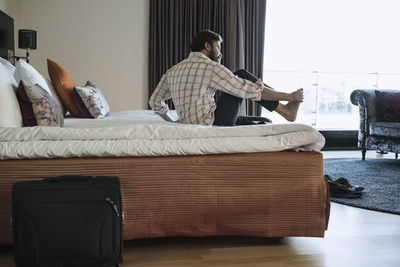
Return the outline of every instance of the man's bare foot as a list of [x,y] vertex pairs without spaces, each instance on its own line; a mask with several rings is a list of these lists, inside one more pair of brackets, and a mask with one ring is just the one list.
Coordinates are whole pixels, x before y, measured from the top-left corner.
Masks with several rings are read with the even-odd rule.
[[303,92],[303,88],[301,88],[289,94],[289,97],[288,101],[291,102],[303,102],[303,98],[304,96]]
[[288,102],[286,105],[280,104],[278,106],[275,110],[277,112],[287,120],[291,122],[295,121],[297,116],[297,112],[299,108],[301,102],[297,101],[295,102]]
[[286,119],[291,122],[295,121],[297,116],[297,112],[299,108],[301,102],[289,102],[284,106],[286,107],[288,111],[288,115],[287,115]]

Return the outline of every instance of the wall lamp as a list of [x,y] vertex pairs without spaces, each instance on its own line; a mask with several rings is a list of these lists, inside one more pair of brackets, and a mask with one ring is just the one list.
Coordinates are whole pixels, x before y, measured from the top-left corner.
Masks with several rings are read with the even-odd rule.
[[29,50],[36,50],[37,48],[37,32],[33,30],[24,29],[20,29],[18,32],[18,48],[22,49],[26,49],[26,56],[24,57],[13,56],[18,60],[22,58],[22,59],[26,59],[27,63],[29,63]]

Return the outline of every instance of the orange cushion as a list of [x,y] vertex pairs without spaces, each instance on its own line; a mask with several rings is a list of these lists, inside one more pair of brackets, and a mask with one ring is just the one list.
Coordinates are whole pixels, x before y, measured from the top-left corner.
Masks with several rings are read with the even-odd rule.
[[73,117],[83,117],[76,104],[73,98],[73,92],[76,85],[72,77],[66,69],[65,69],[59,64],[47,58],[47,63],[49,75],[53,85],[57,92],[63,104]]

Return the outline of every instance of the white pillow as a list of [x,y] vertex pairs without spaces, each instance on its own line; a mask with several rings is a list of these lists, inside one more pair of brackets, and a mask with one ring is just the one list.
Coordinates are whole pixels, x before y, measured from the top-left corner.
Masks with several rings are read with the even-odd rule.
[[50,90],[45,80],[41,74],[34,68],[29,64],[23,60],[21,58],[16,65],[14,76],[17,83],[18,85],[21,80],[22,80],[25,86],[33,86],[37,84],[38,84],[44,89],[49,92],[50,95],[52,95]]
[[14,75],[15,67],[7,60],[1,57],[0,58],[0,63],[4,65],[11,73],[13,75]]
[[1,63],[0,66],[0,127],[22,127],[22,118],[20,108],[11,82],[8,76],[9,72]]
[[[4,64],[3,61],[7,62],[13,67],[9,62],[0,57],[0,61],[2,64],[0,64],[3,68],[2,68],[4,71],[5,76],[6,74],[7,79],[11,84],[15,92],[16,88],[17,90],[18,85],[14,77],[14,71],[12,70]],[[2,62],[1,60],[3,60]]]
[[53,98],[58,104],[63,114],[66,114],[67,111],[62,102],[52,83],[50,78],[46,76],[43,76],[50,90],[51,94]]

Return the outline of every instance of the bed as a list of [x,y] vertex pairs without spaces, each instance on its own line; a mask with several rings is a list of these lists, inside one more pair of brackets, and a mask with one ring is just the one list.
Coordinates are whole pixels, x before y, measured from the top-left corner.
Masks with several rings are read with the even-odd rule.
[[[48,67],[50,79],[46,79],[29,64],[19,60],[15,68],[9,61],[0,59],[0,245],[13,243],[11,224],[12,185],[17,181],[34,180],[68,174],[102,176],[118,176],[121,184],[124,220],[123,229],[123,239],[150,238],[173,236],[211,236],[238,235],[268,237],[302,236],[323,237],[329,221],[330,204],[328,188],[323,176],[323,157],[319,151],[324,145],[324,138],[312,127],[300,124],[274,124],[232,127],[222,127],[176,124],[163,121],[150,110],[124,111],[108,114],[106,101],[99,97],[98,107],[106,107],[95,114],[91,108],[93,99],[83,97],[74,99],[79,88],[79,95],[89,88],[91,93],[97,88],[88,82],[87,87],[78,88],[70,75],[60,64],[48,59]],[[54,122],[53,126],[31,126],[32,114],[24,113],[36,105],[43,107],[49,117],[43,117],[39,111],[35,113],[35,123]],[[102,117],[95,119],[73,118],[63,118],[67,109],[75,118],[85,114]],[[34,89],[40,93],[39,97],[27,97]],[[6,30],[13,37],[13,26]],[[13,41],[9,49],[13,53]]]
[[163,121],[151,111],[125,111],[112,114],[102,119],[65,119],[65,127],[42,127],[0,128],[0,244],[12,243],[12,231],[10,226],[11,204],[11,189],[14,182],[69,174],[118,176],[121,184],[124,218],[124,239],[149,238],[172,236],[205,236],[238,235],[269,237],[302,236],[323,237],[328,225],[330,207],[329,192],[323,176],[323,158],[319,150],[324,146],[324,139],[314,128],[300,124],[274,124],[233,127],[222,127],[176,124]]

